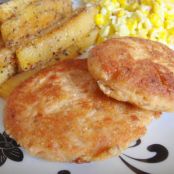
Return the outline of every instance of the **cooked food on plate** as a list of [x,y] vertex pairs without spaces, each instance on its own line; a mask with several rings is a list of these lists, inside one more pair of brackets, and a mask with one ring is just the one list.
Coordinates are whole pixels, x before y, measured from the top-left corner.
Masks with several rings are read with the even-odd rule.
[[140,109],[130,104],[120,102],[108,97],[101,92],[97,84],[88,71],[86,60],[70,60],[61,62],[60,62],[53,66],[46,69],[42,70],[17,87],[8,99],[5,111],[4,121],[6,130],[9,135],[16,139],[18,143],[28,151],[31,155],[43,158],[52,161],[71,162],[81,163],[104,159],[110,157],[120,154],[132,141],[137,139],[146,133],[146,127],[157,113]]
[[19,64],[20,69],[24,71],[30,69],[39,64],[48,61],[52,58],[56,58],[58,57],[58,53],[64,51],[64,50],[77,42],[87,35],[95,28],[95,24],[93,19],[97,13],[97,9],[95,7],[91,6],[86,8],[79,9],[73,13],[73,14],[68,21],[68,19],[59,27],[48,34],[38,38],[32,41],[32,42],[25,46],[18,49],[17,49],[16,53]]
[[63,60],[68,59],[72,59],[77,57],[83,54],[84,53],[88,53],[88,50],[85,50],[90,47],[95,43],[98,33],[98,30],[99,29],[95,28],[92,30],[84,36],[82,37],[77,38],[76,43],[75,41],[72,45],[58,53],[56,58],[54,59]]
[[3,39],[7,47],[13,48],[14,49],[20,47],[25,44],[29,42],[33,39],[39,36],[45,35],[47,33],[60,25],[60,21],[69,16],[71,16],[70,15],[72,11],[72,7],[71,0],[38,0],[34,2],[33,2],[27,6],[24,10],[21,10],[18,15],[13,17],[8,20],[4,21],[4,22],[1,26],[1,31]]
[[[83,53],[85,49],[92,45],[95,41],[98,32],[99,31],[95,29],[93,30],[85,36],[79,39],[74,46],[74,44],[71,45],[71,46],[59,53],[58,52],[57,58],[61,60],[69,59],[73,59],[78,56],[82,54],[80,53]],[[36,67],[38,68],[32,69],[32,70],[19,73],[14,76],[10,78],[4,83],[1,85],[0,86],[0,96],[5,99],[6,99],[15,88],[17,86],[23,81],[25,80],[46,66],[49,66],[55,64],[57,61],[53,59],[46,64],[47,65]]]
[[2,48],[1,50],[0,48],[0,84],[2,84],[4,82],[10,77],[16,73],[16,67],[15,63],[14,54],[11,52],[12,51],[6,48]]
[[2,84],[4,82],[10,77],[16,73],[16,69],[15,56],[11,50],[7,48],[4,47],[4,43],[1,37],[1,34],[0,36],[0,84]]
[[152,119],[160,116],[161,112],[174,112],[174,51],[168,47],[174,45],[174,14],[172,1],[136,0],[131,1],[123,0],[84,0],[91,3],[75,9],[71,0],[14,0],[0,5],[0,25],[1,29],[0,38],[0,96],[7,100],[4,115],[4,126],[8,134],[13,138],[27,151],[34,156],[53,161],[81,163],[104,159],[118,155],[129,146],[132,141],[136,140],[145,134],[146,130]]
[[105,40],[114,36],[132,36],[150,39],[164,43],[170,46],[174,44],[174,4],[174,0],[84,0],[87,2],[94,2],[98,4],[98,9],[99,9],[98,13],[95,18],[96,25],[100,28],[98,40],[99,43]]
[[[97,13],[97,6],[85,6],[76,10],[72,8],[72,0],[25,0],[24,1],[18,0],[13,0],[0,5],[0,15],[2,38],[0,34],[0,51],[1,59],[0,70],[2,69],[0,84],[1,84],[17,73],[35,68],[36,69],[42,69],[42,67],[48,66],[50,61],[72,59],[82,54],[87,49],[96,42],[96,39],[98,34],[98,30],[95,24],[94,18]],[[0,96],[7,96],[7,91],[4,87],[0,87]],[[15,81],[19,76],[22,80],[22,75],[18,76],[11,80],[16,84],[19,82]],[[9,65],[11,66],[3,66],[8,62],[14,62]],[[15,85],[10,85],[9,89],[14,87]],[[7,59],[7,62],[3,61]]]
[[21,11],[24,9],[30,4],[38,0],[11,0],[7,2],[0,5],[0,23],[1,23],[10,18],[13,16],[15,16]]
[[89,70],[93,76],[96,80],[101,90],[107,95],[116,99],[120,101],[129,102],[147,110],[160,111],[164,111],[169,112],[174,111],[174,51],[164,45],[160,43],[144,39],[132,37],[122,37],[120,38],[112,39],[105,42],[93,48],[89,57],[88,62],[88,66]]

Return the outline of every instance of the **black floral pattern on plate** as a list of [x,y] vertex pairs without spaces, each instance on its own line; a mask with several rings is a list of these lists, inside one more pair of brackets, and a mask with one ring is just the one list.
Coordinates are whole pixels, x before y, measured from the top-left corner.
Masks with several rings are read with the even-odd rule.
[[[149,173],[148,173],[137,168],[126,161],[125,158],[126,157],[130,159],[135,160],[140,162],[149,163],[158,163],[163,161],[166,160],[169,154],[167,148],[166,149],[163,145],[157,144],[152,144],[147,147],[147,150],[151,152],[155,152],[156,154],[152,157],[145,159],[140,159],[132,157],[126,154],[123,154],[119,156],[119,157],[126,166],[135,173],[138,174],[151,174]],[[133,148],[136,147],[141,144],[141,140],[139,138],[134,145],[129,147],[129,148]]]
[[[123,153],[123,154],[119,156],[119,157],[124,164],[131,170],[136,174],[151,174],[149,173],[148,173],[139,169],[131,164],[127,162],[125,158],[127,158],[141,162],[148,163],[158,163],[163,161],[166,160],[169,154],[167,148],[166,149],[163,145],[157,144],[152,144],[147,147],[147,150],[151,152],[155,152],[156,154],[152,157],[145,159],[141,159],[135,158]],[[136,143],[128,148],[134,148],[140,145],[141,143],[141,139],[139,139],[135,142]],[[71,174],[71,172],[67,170],[62,170],[57,173],[58,174]]]
[[58,174],[71,174],[71,172],[67,170],[62,170],[57,173]]
[[8,159],[18,162],[22,161],[23,159],[23,152],[19,149],[19,145],[16,142],[16,141],[11,138],[4,132],[1,134],[0,132],[0,166],[2,166],[6,161]]

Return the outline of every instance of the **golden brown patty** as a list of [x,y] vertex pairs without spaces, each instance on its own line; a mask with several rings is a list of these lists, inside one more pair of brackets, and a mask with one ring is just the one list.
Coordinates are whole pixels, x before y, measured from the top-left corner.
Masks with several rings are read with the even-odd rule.
[[120,101],[129,102],[147,110],[160,111],[174,111],[174,51],[170,49],[166,46],[157,42],[152,41],[138,38],[124,37],[112,39],[105,42],[97,46],[92,49],[91,54],[88,60],[88,66],[89,70],[92,75],[97,81],[100,88],[104,93]]
[[74,60],[59,63],[57,65],[42,71],[22,84],[12,93],[7,102],[4,121],[6,130],[14,139],[30,153],[35,156],[55,161],[70,162],[77,162],[77,163],[103,159],[120,154],[122,150],[126,148],[131,142],[137,139],[145,133],[146,127],[153,117],[153,112],[142,110],[130,104],[119,102],[104,95],[99,89],[96,83],[88,72],[86,60]]

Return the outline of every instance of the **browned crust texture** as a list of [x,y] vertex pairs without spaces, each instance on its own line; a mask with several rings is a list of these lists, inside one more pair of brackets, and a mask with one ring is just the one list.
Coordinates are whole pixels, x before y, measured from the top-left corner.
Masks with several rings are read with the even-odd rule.
[[142,110],[132,105],[116,101],[104,95],[99,89],[95,81],[88,72],[86,60],[72,60],[70,61],[60,62],[53,67],[43,70],[31,78],[20,85],[11,95],[8,99],[5,111],[4,121],[6,130],[12,137],[16,139],[18,143],[28,151],[31,155],[54,161],[69,162],[74,162],[78,163],[87,162],[104,159],[112,156],[119,155],[121,151],[128,147],[129,143],[137,139],[145,133],[146,127],[150,122],[153,117],[153,112]]
[[[147,109],[158,111],[174,111],[174,51],[164,45],[160,43],[148,40],[138,38],[130,37],[122,37],[109,40],[95,47],[94,47],[88,60],[88,64],[89,70],[93,76],[99,83],[101,87],[103,84],[105,90],[107,89],[113,91],[106,94],[121,101],[126,101],[137,105],[142,108]],[[117,93],[122,92],[124,96]],[[103,90],[105,93],[107,92]]]

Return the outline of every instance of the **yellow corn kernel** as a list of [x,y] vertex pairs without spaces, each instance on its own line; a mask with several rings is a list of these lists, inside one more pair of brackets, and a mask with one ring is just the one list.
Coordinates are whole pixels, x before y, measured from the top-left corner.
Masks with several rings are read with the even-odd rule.
[[155,1],[159,4],[162,4],[163,2],[163,0],[157,0]]
[[141,0],[141,3],[144,5],[152,5],[152,0]]
[[172,28],[168,30],[169,35],[170,35],[174,36],[174,28]]
[[152,13],[149,18],[150,18],[151,23],[156,27],[161,27],[159,26],[163,25],[163,23],[161,19],[157,14],[153,13]]
[[129,11],[136,11],[134,10],[138,9],[139,5],[136,1],[135,3],[133,3],[129,5],[128,5],[126,9]]
[[159,37],[159,40],[165,41],[167,38],[167,31],[166,30],[162,30],[159,34],[158,39]]
[[119,10],[117,13],[117,17],[121,17],[124,16],[125,12],[124,10]]
[[101,26],[105,24],[105,19],[103,15],[99,13],[99,15],[98,13],[95,17],[95,21],[98,26]]
[[174,14],[169,14],[167,11],[165,14],[165,18],[170,20],[174,20]]
[[127,3],[126,0],[118,0],[119,4],[120,2],[121,7],[126,7]]
[[168,29],[173,28],[174,26],[174,14],[166,14],[164,23],[164,27]]
[[138,20],[134,18],[129,18],[127,21],[127,26],[131,33],[135,33],[135,31],[138,25]]
[[161,16],[164,11],[162,7],[162,4],[157,3],[159,2],[155,2],[153,3],[152,4],[152,9],[154,13],[160,16],[160,14]]
[[171,22],[173,21],[166,19],[164,22],[164,26],[167,30],[168,29],[172,28]]
[[[167,12],[168,10],[172,10],[173,9],[173,5],[172,6],[171,3],[166,3]],[[172,2],[172,5],[173,3],[174,5],[174,2]]]

